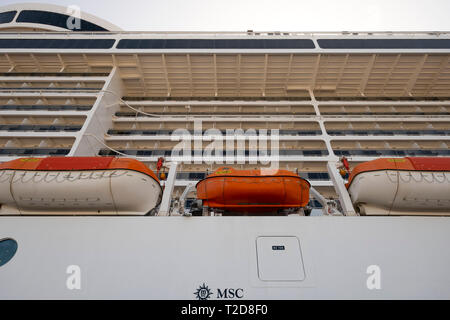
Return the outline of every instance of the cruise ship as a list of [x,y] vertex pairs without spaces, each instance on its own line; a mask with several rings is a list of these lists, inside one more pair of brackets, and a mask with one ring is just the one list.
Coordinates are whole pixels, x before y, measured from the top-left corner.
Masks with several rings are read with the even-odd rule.
[[[0,9],[0,299],[251,299],[450,299],[450,64],[450,32],[293,32],[248,30],[244,32],[130,32],[75,8],[43,4],[14,4]],[[65,173],[76,170],[74,182]]]

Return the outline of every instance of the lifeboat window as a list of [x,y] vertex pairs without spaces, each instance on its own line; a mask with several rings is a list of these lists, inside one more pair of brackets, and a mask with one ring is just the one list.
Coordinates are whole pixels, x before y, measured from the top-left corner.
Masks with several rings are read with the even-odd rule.
[[13,239],[7,238],[8,239],[4,239],[0,240],[0,267],[1,267],[11,260],[15,254],[17,250],[18,246],[17,242]]

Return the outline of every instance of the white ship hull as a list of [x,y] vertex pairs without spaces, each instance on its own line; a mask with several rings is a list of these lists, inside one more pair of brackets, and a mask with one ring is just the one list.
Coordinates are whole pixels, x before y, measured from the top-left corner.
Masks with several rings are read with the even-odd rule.
[[[0,238],[14,238],[18,244],[16,255],[0,269],[0,299],[195,299],[195,291],[204,283],[211,291],[210,299],[224,298],[224,289],[238,289],[241,299],[450,299],[450,252],[447,247],[450,242],[450,219],[443,217],[312,217],[290,216],[286,217],[0,217]],[[68,289],[67,282],[71,275],[67,273],[68,266],[79,266],[80,289]],[[287,256],[271,256],[262,240],[285,247]],[[379,288],[368,288],[370,266],[379,266]],[[296,236],[300,247],[300,260],[291,246]]]
[[[0,174],[0,299],[196,299],[200,289],[212,299],[450,299],[450,218],[430,215],[449,215],[449,176],[433,176],[435,182],[397,184],[389,174],[362,173],[351,186],[349,195],[339,171],[341,157],[346,155],[349,167],[381,157],[450,157],[450,32],[277,32],[265,31],[225,32],[128,32],[89,14],[71,14],[69,24],[60,24],[74,8],[39,4],[16,4],[0,8],[0,164],[23,157],[69,157],[130,156],[146,163],[141,172],[156,169],[156,176],[130,172],[115,178],[105,176],[97,180],[78,171],[78,178],[58,180],[54,173],[31,173],[14,181]],[[326,217],[290,216],[205,216],[223,214],[200,204],[191,190],[204,175],[225,164],[237,169],[274,168],[296,171],[311,180],[311,204]],[[168,170],[163,192],[156,177]],[[80,16],[82,29],[70,27]],[[53,166],[51,171],[72,169]],[[158,216],[142,216],[152,210]],[[205,214],[191,218],[179,215]],[[297,214],[309,214],[306,207]],[[381,216],[400,214],[416,216]]]

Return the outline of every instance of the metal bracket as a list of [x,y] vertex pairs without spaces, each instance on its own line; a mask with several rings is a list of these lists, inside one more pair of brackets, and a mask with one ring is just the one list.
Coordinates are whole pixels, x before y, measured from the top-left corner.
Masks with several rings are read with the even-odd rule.
[[168,176],[166,181],[165,182],[164,186],[164,190],[160,207],[158,214],[158,216],[168,216],[170,213],[171,203],[173,190],[174,188],[176,178],[176,174],[178,163],[176,162],[172,162],[168,165],[170,166]]
[[193,215],[188,212],[185,212],[184,204],[187,196],[191,190],[195,188],[196,183],[189,183],[185,188],[182,194],[179,199],[179,213],[184,216],[189,216]]
[[324,215],[342,215],[342,213],[337,209],[337,205],[335,201],[331,200],[332,201],[328,200],[319,193],[315,188],[311,187],[310,188],[310,192],[314,198],[315,199],[321,204],[323,208],[322,209]]
[[349,216],[356,216],[358,215],[355,211],[351,200],[348,192],[344,184],[344,182],[337,169],[337,162],[331,162],[331,161],[327,163],[327,169],[333,183],[336,193],[338,194],[343,211],[344,215]]

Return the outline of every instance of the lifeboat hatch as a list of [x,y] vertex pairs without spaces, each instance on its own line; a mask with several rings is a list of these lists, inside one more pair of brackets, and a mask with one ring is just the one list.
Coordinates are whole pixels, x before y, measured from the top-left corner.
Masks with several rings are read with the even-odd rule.
[[305,274],[299,239],[294,236],[261,236],[256,239],[257,262],[258,276],[261,281],[301,281],[305,279]]

